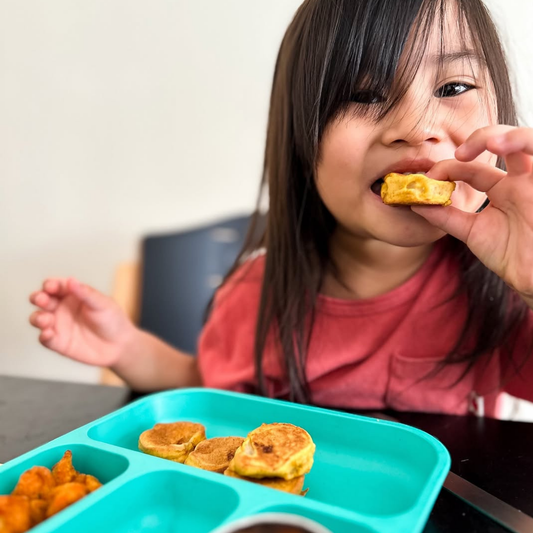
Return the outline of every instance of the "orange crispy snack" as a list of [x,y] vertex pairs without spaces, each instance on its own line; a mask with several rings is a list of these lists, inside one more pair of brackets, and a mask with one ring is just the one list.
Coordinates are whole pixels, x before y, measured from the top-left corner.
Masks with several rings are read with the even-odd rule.
[[49,518],[87,495],[89,491],[86,486],[80,483],[72,482],[71,482],[55,487],[50,496],[50,504],[46,513],[46,517]]
[[30,515],[32,523],[32,527],[42,522],[46,518],[46,514],[48,507],[48,501],[40,499],[30,500]]
[[51,471],[47,467],[36,466],[26,471],[21,475],[12,495],[6,496],[0,496],[0,533],[22,533],[35,526],[102,486],[100,482],[94,476],[78,473],[72,463],[72,452],[68,449],[61,459],[54,466]]
[[81,484],[85,485],[89,491],[89,492],[93,492],[102,486],[102,483],[95,477],[91,475],[82,474],[78,474],[78,475],[74,481]]
[[67,450],[64,455],[62,459],[52,468],[52,474],[54,478],[57,485],[68,483],[74,481],[77,476],[78,476],[78,472],[74,468],[72,464],[72,452],[69,450]]
[[0,533],[25,533],[32,525],[30,514],[30,502],[28,498],[24,496],[0,495]]
[[31,499],[47,499],[51,492],[56,487],[56,483],[51,471],[48,468],[40,466],[36,466],[22,473],[12,494],[18,496],[26,496]]

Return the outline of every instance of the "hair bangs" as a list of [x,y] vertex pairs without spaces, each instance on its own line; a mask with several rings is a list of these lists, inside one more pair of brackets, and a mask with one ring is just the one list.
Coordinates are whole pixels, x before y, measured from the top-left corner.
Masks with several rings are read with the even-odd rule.
[[[446,63],[451,60],[464,60],[476,83],[493,86],[484,94],[495,97],[499,123],[516,124],[515,110],[508,107],[512,97],[504,54],[495,28],[485,7],[472,0],[408,0],[400,2],[393,1],[355,3],[345,2],[331,56],[331,61],[321,89],[320,124],[320,136],[330,121],[348,113],[375,121],[383,120],[400,102],[414,81],[428,50],[429,41],[436,31],[439,44],[435,82],[441,77]],[[492,102],[484,102],[490,107]]]

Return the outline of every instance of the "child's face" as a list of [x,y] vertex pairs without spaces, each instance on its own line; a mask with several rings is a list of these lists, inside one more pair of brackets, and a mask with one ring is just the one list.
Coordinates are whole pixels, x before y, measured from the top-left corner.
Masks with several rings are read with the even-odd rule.
[[[414,246],[432,243],[444,234],[406,207],[393,207],[383,204],[379,195],[379,187],[371,187],[388,172],[427,172],[434,163],[441,160],[454,158],[454,151],[477,129],[496,122],[491,83],[483,76],[485,68],[474,60],[463,59],[446,61],[435,84],[438,65],[433,56],[440,53],[440,38],[435,30],[429,42],[428,51],[414,80],[404,98],[386,118],[377,123],[347,114],[329,125],[324,134],[320,148],[321,157],[317,169],[316,180],[320,196],[338,223],[339,230],[360,238],[377,240],[400,246]],[[454,207],[474,213],[483,203],[486,195],[459,181],[452,197]],[[453,43],[453,30],[449,21],[446,33],[446,54],[460,51]],[[495,164],[496,156],[484,153],[477,160]],[[469,91],[468,86],[480,86]]]

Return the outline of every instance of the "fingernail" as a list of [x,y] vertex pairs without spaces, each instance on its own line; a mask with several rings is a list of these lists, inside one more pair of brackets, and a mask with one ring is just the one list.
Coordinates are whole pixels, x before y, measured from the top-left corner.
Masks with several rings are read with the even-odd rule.
[[460,156],[464,155],[465,149],[465,144],[461,145],[456,149],[455,154],[456,158],[457,156],[462,157]]

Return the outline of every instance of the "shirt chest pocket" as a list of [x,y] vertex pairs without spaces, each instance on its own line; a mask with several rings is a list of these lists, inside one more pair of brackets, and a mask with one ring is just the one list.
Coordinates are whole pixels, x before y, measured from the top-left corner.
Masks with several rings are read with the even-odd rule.
[[439,363],[443,361],[443,357],[410,357],[403,354],[394,354],[391,359],[389,377],[385,399],[386,407],[401,411],[419,411],[463,415],[468,413],[470,399],[472,394],[474,378],[471,373],[460,379],[465,369],[465,364],[449,365],[439,369]]

